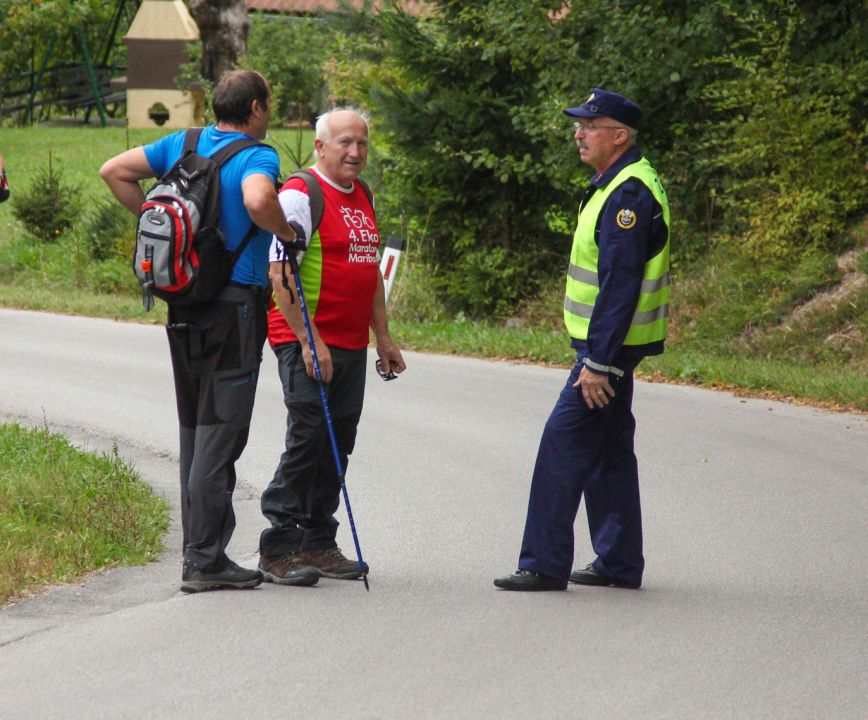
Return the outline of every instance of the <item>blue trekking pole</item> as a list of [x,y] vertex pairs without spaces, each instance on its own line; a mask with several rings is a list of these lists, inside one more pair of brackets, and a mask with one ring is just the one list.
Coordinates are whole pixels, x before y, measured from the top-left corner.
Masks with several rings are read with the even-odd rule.
[[[311,353],[316,379],[318,384],[325,418],[337,472],[347,513],[358,560],[363,573],[362,577],[366,591],[370,591],[367,577],[368,567],[363,559],[346,486],[345,473],[336,440],[326,394],[312,333],[310,318],[303,292],[298,263],[295,253],[296,250],[305,250],[304,233],[296,223],[290,223],[297,234],[297,240],[292,243],[284,243],[285,255],[285,261],[288,260],[296,286],[300,308],[307,334],[308,343]],[[284,287],[291,293],[284,270],[283,283]]]

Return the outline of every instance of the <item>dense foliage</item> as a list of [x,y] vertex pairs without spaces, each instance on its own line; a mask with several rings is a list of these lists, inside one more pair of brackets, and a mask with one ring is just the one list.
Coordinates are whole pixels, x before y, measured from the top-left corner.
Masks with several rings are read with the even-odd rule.
[[325,69],[321,57],[314,55],[312,48],[320,48],[327,45],[329,40],[328,30],[320,19],[289,16],[254,15],[251,19],[251,24],[247,55],[240,61],[243,67],[254,69],[264,74],[270,82],[275,104],[272,116],[279,121],[283,120],[308,122],[316,111],[322,108],[326,101]]
[[[96,47],[100,42],[99,32],[111,16],[113,8],[103,0],[0,0],[0,77],[8,77],[33,70],[54,36],[53,51],[57,57],[63,58],[77,54],[74,37],[69,30],[78,23],[88,28],[88,40]],[[21,38],[28,39],[27,47],[22,47]]]
[[[867,76],[864,3],[848,2],[717,0],[709,3],[657,0],[642,3],[593,0],[584,3],[438,0],[430,13],[414,17],[397,4],[342,25],[353,40],[343,45],[343,81],[372,112],[388,149],[381,162],[387,219],[406,227],[448,307],[475,315],[506,314],[564,262],[578,191],[591,172],[580,166],[562,108],[582,101],[592,87],[608,87],[638,99],[646,112],[640,142],[663,177],[673,205],[675,259],[680,265],[722,240],[755,257],[779,257],[811,247],[828,250],[841,245],[847,223],[865,212],[865,100],[860,79]],[[373,72],[346,72],[363,59]]]
[[709,189],[718,200],[724,221],[721,238],[740,247],[754,258],[785,258],[794,252],[809,249],[831,250],[840,249],[848,222],[865,211],[868,180],[863,159],[868,137],[868,102],[863,87],[868,73],[866,5],[855,3],[797,3],[790,0],[778,0],[733,16],[740,37],[729,52],[707,60],[721,70],[721,78],[706,88],[704,95],[711,119],[702,125],[708,134],[700,145],[704,159],[701,166],[709,169]]
[[[52,98],[58,94],[54,83],[62,82],[54,71],[84,61],[85,51],[95,65],[106,67],[124,66],[125,49],[111,33],[114,17],[119,10],[128,22],[135,11],[134,2],[122,7],[101,0],[0,0],[0,108],[18,106],[28,98],[35,79],[41,70],[48,70],[41,78],[45,97]],[[44,118],[50,117],[55,107],[48,101],[41,112]]]

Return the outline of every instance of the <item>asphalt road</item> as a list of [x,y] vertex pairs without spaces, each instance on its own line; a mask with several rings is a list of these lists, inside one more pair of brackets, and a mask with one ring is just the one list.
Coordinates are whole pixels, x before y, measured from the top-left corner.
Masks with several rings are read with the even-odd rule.
[[[177,515],[161,562],[103,573],[0,610],[0,718],[238,718],[469,719],[473,718],[862,719],[868,716],[868,427],[867,418],[683,387],[640,383],[636,389],[637,447],[643,491],[647,570],[642,591],[572,587],[565,593],[522,594],[497,591],[491,579],[515,568],[525,512],[530,472],[543,423],[566,376],[565,370],[407,353],[408,371],[397,381],[383,384],[370,369],[365,411],[347,477],[362,548],[372,569],[370,594],[357,582],[321,580],[316,588],[263,587],[253,590],[182,595]],[[176,418],[164,330],[109,321],[0,310],[0,419],[47,425],[92,450],[117,446],[157,490],[176,504]],[[250,442],[239,466],[238,527],[228,552],[238,562],[255,564],[258,535],[264,525],[257,503],[280,454],[285,418],[273,354],[266,350]],[[583,510],[576,523],[577,565],[591,560]],[[350,555],[353,542],[343,522],[338,541]]]

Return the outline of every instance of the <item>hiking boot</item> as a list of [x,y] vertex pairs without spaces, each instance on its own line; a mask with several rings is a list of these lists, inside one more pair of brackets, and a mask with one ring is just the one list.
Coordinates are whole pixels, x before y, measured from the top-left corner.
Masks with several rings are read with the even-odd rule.
[[342,579],[358,579],[364,576],[368,571],[367,566],[363,567],[359,562],[350,560],[344,556],[338,547],[324,549],[303,551],[297,554],[299,562],[315,567],[323,577]]
[[225,556],[223,562],[215,568],[211,566],[204,569],[194,569],[185,561],[183,565],[181,591],[189,593],[220,589],[242,589],[253,588],[261,584],[263,579],[261,573],[257,570],[242,568]]
[[303,586],[312,586],[318,582],[320,575],[318,568],[299,562],[299,553],[289,553],[283,555],[271,556],[261,555],[258,567],[266,582],[271,582],[282,585]]

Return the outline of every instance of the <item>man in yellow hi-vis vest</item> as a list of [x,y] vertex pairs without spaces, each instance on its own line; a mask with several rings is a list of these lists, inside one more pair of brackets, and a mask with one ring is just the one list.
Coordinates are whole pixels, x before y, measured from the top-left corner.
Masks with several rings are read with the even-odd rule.
[[[564,310],[565,323],[578,359],[546,424],[540,444],[532,480],[527,517],[517,572],[493,581],[504,590],[565,590],[568,580],[576,584],[636,588],[641,586],[644,564],[637,463],[633,447],[635,421],[632,413],[633,371],[644,356],[662,354],[669,311],[669,204],[656,172],[635,144],[642,111],[630,99],[616,93],[595,88],[584,104],[564,111],[575,118],[575,137],[581,160],[597,170],[582,198],[567,277]],[[572,572],[575,516],[583,493],[595,559],[588,566]]]

